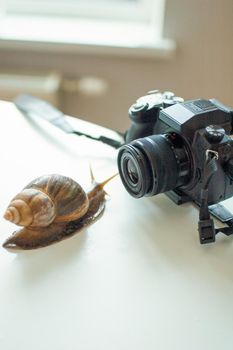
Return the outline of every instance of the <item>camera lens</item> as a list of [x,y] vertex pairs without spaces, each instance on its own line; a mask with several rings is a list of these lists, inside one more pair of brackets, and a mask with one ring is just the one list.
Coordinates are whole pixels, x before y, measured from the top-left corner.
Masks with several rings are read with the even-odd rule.
[[118,155],[118,166],[121,179],[126,189],[132,196],[137,197],[149,196],[175,189],[175,188],[187,185],[190,179],[190,174],[191,162],[189,158],[189,154],[186,146],[180,136],[174,133],[159,135],[155,135],[136,140],[120,148]]

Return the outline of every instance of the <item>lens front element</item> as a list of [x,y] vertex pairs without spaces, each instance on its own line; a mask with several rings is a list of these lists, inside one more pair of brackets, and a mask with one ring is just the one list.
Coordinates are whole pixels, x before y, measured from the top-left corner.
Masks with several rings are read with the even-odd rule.
[[133,159],[129,159],[127,162],[127,170],[129,178],[129,180],[133,183],[131,184],[136,185],[138,182],[138,175],[136,167],[133,161],[131,160]]
[[129,193],[138,198],[143,196],[147,193],[149,183],[146,174],[148,173],[148,169],[149,165],[146,158],[141,156],[139,151],[130,144],[129,145],[121,147],[118,157],[118,166],[120,170],[120,175],[123,183]]

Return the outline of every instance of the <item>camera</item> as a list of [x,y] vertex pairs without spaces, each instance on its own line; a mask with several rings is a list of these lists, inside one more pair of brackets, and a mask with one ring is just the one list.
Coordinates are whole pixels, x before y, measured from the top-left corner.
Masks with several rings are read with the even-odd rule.
[[[215,99],[198,99],[185,101],[171,92],[160,92],[155,90],[139,98],[129,109],[129,117],[131,121],[131,125],[125,136],[125,144],[119,149],[118,158],[119,173],[123,184],[127,191],[134,197],[152,196],[161,193],[166,193],[175,203],[179,204],[189,201],[195,202],[200,208],[199,234],[201,243],[214,242],[215,234],[220,231],[214,229],[213,222],[209,214],[209,209],[212,205],[218,212],[220,207],[213,206],[218,203],[233,196],[233,141],[231,137],[233,126],[233,114],[231,109]],[[232,220],[229,225],[233,224]]]

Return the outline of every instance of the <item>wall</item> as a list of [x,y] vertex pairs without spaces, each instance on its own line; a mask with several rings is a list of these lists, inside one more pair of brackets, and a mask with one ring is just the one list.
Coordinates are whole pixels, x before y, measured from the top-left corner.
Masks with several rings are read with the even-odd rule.
[[165,37],[174,38],[177,43],[177,51],[174,59],[168,60],[92,56],[80,54],[63,54],[36,52],[27,52],[2,49],[0,53],[0,69],[22,68],[26,67],[33,70],[57,70],[70,77],[92,75],[105,78],[109,85],[109,89],[106,95],[99,98],[89,98],[74,94],[66,94],[62,99],[63,112],[76,116],[80,115],[86,119],[110,127],[123,130],[129,125],[127,114],[128,107],[133,103],[135,99],[151,89],[172,90],[185,99],[203,97],[209,98],[214,97],[229,105],[233,106],[233,26],[232,22],[233,6],[233,0],[167,0],[164,33]]

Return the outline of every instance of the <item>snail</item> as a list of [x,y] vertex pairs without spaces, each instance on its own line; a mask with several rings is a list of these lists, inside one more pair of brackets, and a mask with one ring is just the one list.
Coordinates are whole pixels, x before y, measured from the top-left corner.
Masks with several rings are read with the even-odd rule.
[[69,177],[57,174],[45,175],[37,178],[31,182],[18,194],[12,199],[4,214],[4,218],[24,228],[13,233],[3,244],[3,248],[20,249],[34,249],[47,246],[71,236],[79,231],[99,218],[105,207],[105,194],[104,187],[117,173],[101,183],[97,183],[94,178],[92,171],[91,172],[92,187],[86,193],[78,183]]

